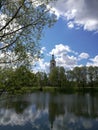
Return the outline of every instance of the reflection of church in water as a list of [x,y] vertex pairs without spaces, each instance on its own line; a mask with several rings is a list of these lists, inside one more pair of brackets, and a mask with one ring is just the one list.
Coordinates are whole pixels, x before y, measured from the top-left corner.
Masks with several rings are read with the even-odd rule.
[[52,59],[50,61],[50,73],[56,66],[56,62],[54,56],[55,55],[52,55]]

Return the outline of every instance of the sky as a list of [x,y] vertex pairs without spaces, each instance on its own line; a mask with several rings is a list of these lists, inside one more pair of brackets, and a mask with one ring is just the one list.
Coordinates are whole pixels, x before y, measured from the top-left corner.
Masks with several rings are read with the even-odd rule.
[[44,35],[41,40],[40,42],[41,48],[41,53],[43,54],[43,58],[41,59],[37,62],[37,66],[34,69],[34,71],[42,71],[48,73],[49,73],[49,67],[52,53],[53,54],[54,54],[57,66],[62,66],[66,69],[64,70],[72,69],[77,66],[81,67],[82,66],[98,66],[98,19],[98,0],[78,0],[76,3],[76,0],[58,0],[57,2],[51,5],[52,7],[52,9],[57,17],[57,22],[50,28],[45,28],[44,31]]

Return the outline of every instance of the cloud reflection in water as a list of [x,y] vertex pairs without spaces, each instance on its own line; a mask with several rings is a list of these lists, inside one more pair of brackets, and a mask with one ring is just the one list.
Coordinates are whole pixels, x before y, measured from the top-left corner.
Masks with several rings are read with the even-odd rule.
[[[14,126],[12,127],[20,126],[22,127],[27,126],[28,123],[31,126],[29,130],[51,130],[49,129],[56,130],[71,130],[69,129],[82,130],[92,129],[95,127],[97,128],[94,130],[97,130],[98,128],[97,122],[98,123],[97,119],[98,115],[97,116],[98,110],[98,105],[95,105],[98,97],[93,98],[93,97],[86,95],[80,96],[75,94],[71,95],[64,95],[57,94],[57,95],[41,93],[42,94],[33,94],[30,96],[19,98],[13,98],[11,102],[11,100],[5,100],[0,107],[0,126]],[[88,110],[88,106],[90,106],[89,108]]]

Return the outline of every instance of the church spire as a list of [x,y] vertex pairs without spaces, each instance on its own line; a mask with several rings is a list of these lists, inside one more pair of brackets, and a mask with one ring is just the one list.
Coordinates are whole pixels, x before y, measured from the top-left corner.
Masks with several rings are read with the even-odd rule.
[[52,54],[52,59],[50,61],[50,73],[56,66],[56,62],[54,56],[54,54]]
[[54,60],[54,54],[52,54],[52,60]]

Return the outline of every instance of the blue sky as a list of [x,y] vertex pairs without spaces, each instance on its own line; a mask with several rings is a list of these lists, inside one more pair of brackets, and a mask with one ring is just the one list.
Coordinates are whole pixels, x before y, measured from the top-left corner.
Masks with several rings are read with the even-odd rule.
[[54,54],[57,66],[62,66],[66,69],[71,69],[75,67],[76,66],[84,66],[82,65],[90,66],[90,65],[94,66],[98,66],[98,19],[98,14],[97,16],[98,8],[98,1],[96,0],[78,0],[77,4],[75,1],[76,0],[59,0],[54,4],[52,6],[54,11],[58,18],[57,22],[50,28],[45,28],[44,31],[44,37],[43,35],[41,42],[40,40],[41,48],[41,53],[43,53],[44,57],[38,61],[38,65],[35,70],[49,72],[49,63],[51,59],[51,54]]

